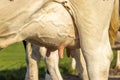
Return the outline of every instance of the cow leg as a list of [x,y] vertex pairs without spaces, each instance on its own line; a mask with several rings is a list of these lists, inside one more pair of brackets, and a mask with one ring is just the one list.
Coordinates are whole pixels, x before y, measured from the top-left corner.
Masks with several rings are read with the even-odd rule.
[[[90,37],[86,37],[86,35],[82,34],[82,35],[84,37],[80,38],[85,40],[81,40],[82,52],[85,58],[87,68],[88,72],[89,79],[92,80],[107,80],[108,78],[109,69],[112,58],[112,51],[110,46],[108,32],[104,30],[104,31],[97,34],[98,33],[89,32],[91,33],[90,35],[88,34]],[[100,40],[98,40],[94,37],[96,37]],[[96,34],[98,35],[93,35]]]
[[[85,59],[88,73],[89,79],[90,80],[108,80],[108,76],[110,64],[112,59],[112,52],[109,40],[108,32],[111,16],[112,13],[114,0],[81,0],[71,0],[71,5],[73,2],[73,6],[78,9],[75,10],[79,12],[77,14],[76,12],[75,18],[79,35],[80,41],[80,43],[81,49]],[[99,11],[97,10],[98,8],[99,10]],[[107,4],[107,8],[106,6]]]
[[72,61],[71,66],[74,71],[76,68],[76,63],[75,58],[72,58]]
[[50,74],[52,80],[63,80],[61,74],[60,74],[58,65],[59,63],[58,51],[57,50],[52,52],[51,52],[49,57],[46,57],[45,59],[48,70]]
[[77,65],[76,63],[77,68],[79,71],[80,78],[82,78],[84,80],[89,80],[88,77],[86,66],[85,60],[84,59],[83,54],[82,54],[80,49],[76,49],[75,54],[75,58]]
[[[36,50],[40,48],[36,46],[35,46],[30,43],[27,43],[26,50],[27,64],[27,72],[25,78],[25,80],[38,80],[38,65],[40,57],[40,53],[39,55],[38,50]],[[37,49],[33,49],[36,48],[37,48]],[[37,51],[37,52],[36,53],[36,51]]]
[[120,50],[117,50],[117,60],[116,65],[116,69],[120,71]]

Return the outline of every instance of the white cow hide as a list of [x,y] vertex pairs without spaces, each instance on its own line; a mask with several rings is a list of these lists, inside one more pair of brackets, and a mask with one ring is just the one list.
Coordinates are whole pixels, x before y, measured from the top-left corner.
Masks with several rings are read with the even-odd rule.
[[[75,35],[72,34],[75,30],[73,25],[68,22],[72,22],[71,16],[69,14],[64,7],[60,4],[49,3],[45,4],[47,2],[52,1],[54,0],[15,0],[11,1],[7,0],[1,0],[0,3],[0,48],[4,48],[11,44],[24,40],[25,40],[29,41],[38,45],[46,46],[47,48],[54,49],[52,48],[57,49],[58,47],[58,53],[62,53],[61,49],[63,50],[65,46],[70,46],[74,44],[75,44]],[[108,75],[111,59],[112,61],[112,52],[109,40],[108,31],[112,14],[114,6],[114,2],[115,4],[120,1],[118,0],[65,0],[68,2],[62,5],[66,5],[70,6],[66,8],[70,9],[70,11],[75,25],[76,25],[80,40],[78,45],[82,46],[81,47],[82,52],[85,58],[86,63],[89,77],[90,80],[106,80],[108,79]],[[70,26],[73,29],[69,29]],[[62,57],[62,54],[58,56]],[[67,26],[66,25],[69,25],[69,27]],[[67,22],[68,24],[65,23]]]

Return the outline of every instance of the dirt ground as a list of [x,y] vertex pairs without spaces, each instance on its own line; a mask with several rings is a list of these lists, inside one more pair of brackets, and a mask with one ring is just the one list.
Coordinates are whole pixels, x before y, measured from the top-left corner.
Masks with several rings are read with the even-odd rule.
[[[81,79],[77,76],[71,75],[73,76],[68,76],[64,77],[64,80],[83,80]],[[109,80],[120,80],[120,76],[118,77],[119,76],[115,77],[109,77]]]
[[[81,79],[77,76],[73,75],[69,75],[71,76],[66,76],[62,77],[65,79],[63,80],[83,80]],[[120,76],[118,77],[119,76],[115,77],[111,76],[113,77],[109,77],[109,80],[120,80]],[[42,79],[39,80],[46,80],[42,78]]]
[[[120,80],[120,71],[118,71],[114,69],[110,69],[109,76],[109,80]],[[72,75],[68,76],[63,76],[64,80],[81,80],[78,76]]]
[[110,69],[109,76],[110,77],[109,80],[120,80],[120,71],[119,71],[115,69]]
[[[115,69],[111,69],[109,75],[109,80],[120,80],[120,71],[114,70]],[[82,80],[78,77],[80,76],[73,75],[70,75],[68,76],[63,76],[64,80]],[[43,80],[45,79],[41,79],[39,80]]]
[[[69,76],[62,77],[65,79],[63,80],[83,80],[81,79],[77,76],[73,75]],[[109,77],[109,80],[120,80],[120,74],[118,78],[118,76],[116,77]]]

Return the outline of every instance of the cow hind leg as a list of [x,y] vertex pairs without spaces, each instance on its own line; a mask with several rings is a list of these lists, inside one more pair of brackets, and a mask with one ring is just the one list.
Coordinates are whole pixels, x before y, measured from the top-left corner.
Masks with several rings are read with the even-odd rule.
[[76,65],[79,72],[79,75],[81,79],[85,80],[89,80],[88,77],[86,66],[86,64],[82,53],[80,49],[76,49],[75,54]]
[[[113,10],[113,6],[114,0],[109,0],[105,1],[99,0],[93,0],[89,1],[89,0],[78,2],[80,0],[73,0],[73,2],[80,3],[83,5],[79,5],[75,4],[72,6],[76,5],[78,7],[79,11],[78,12],[80,13],[77,13],[79,18],[77,18],[76,22],[79,35],[80,40],[80,44],[83,55],[85,59],[88,73],[89,80],[108,80],[108,76],[110,64],[112,59],[112,52],[110,44],[109,39],[108,31],[110,22],[111,16]],[[96,4],[94,6],[95,8],[93,8],[93,5],[92,3]],[[96,9],[98,8],[100,9],[99,11]],[[107,4],[107,8],[106,6]],[[100,16],[101,15],[103,16]]]
[[[100,33],[100,35],[97,34],[96,37],[99,37],[98,39],[98,40],[96,39],[92,36],[89,37],[89,38],[85,36],[83,36],[85,37],[80,39],[84,39],[81,43],[81,47],[83,55],[85,59],[88,73],[89,80],[108,80],[109,70],[111,61],[113,56],[111,48],[109,41],[109,37],[107,33],[108,33],[107,31],[103,31],[104,33],[105,34]],[[92,31],[91,34],[94,34]],[[99,36],[101,36],[100,38]]]
[[120,50],[117,50],[117,58],[116,67],[115,67],[119,72],[120,70]]

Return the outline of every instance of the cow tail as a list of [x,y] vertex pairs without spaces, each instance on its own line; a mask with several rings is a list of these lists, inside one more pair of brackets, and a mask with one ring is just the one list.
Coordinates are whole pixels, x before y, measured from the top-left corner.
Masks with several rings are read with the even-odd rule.
[[117,34],[119,27],[120,23],[119,16],[119,0],[114,0],[114,5],[112,14],[110,23],[109,32],[110,41],[111,45],[115,45],[114,44]]

